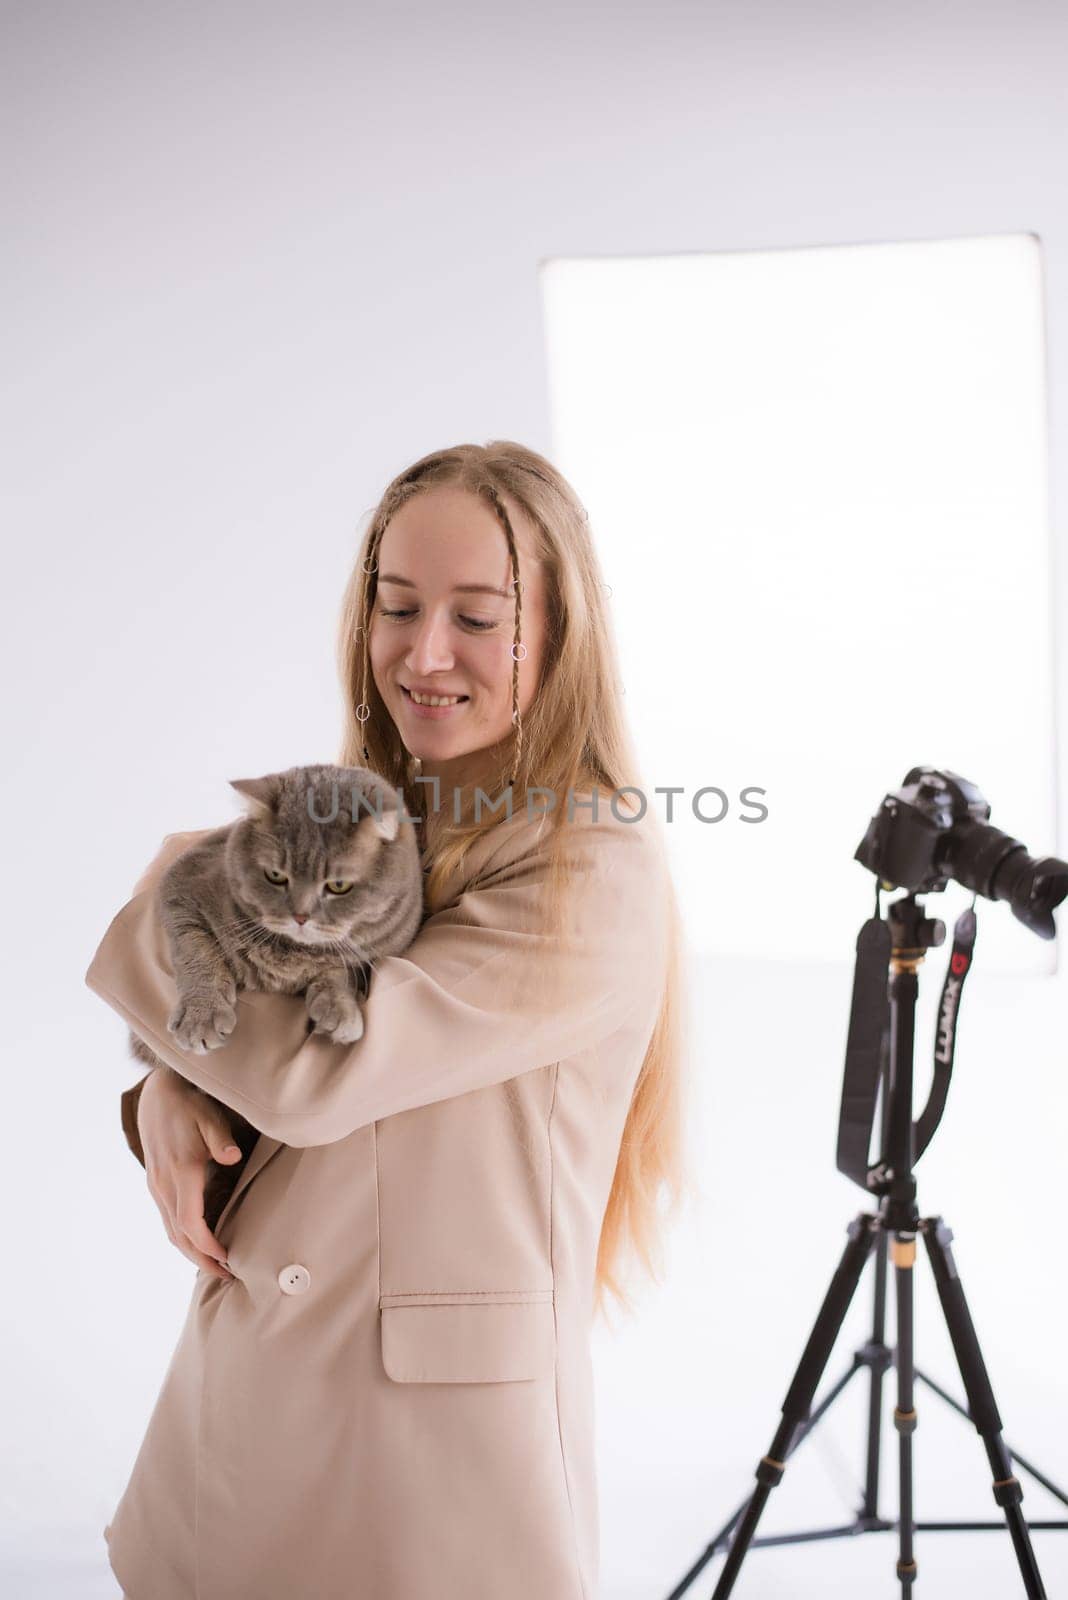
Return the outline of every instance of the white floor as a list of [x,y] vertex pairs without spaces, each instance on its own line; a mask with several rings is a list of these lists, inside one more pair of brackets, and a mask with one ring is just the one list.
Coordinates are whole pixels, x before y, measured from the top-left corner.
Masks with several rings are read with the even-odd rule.
[[[875,1535],[862,1539],[785,1551],[769,1549],[749,1552],[733,1592],[732,1600],[869,1600],[898,1600],[900,1593],[895,1574],[896,1553],[892,1535]],[[918,1549],[917,1600],[976,1600],[987,1596],[1005,1600],[1026,1594],[1008,1544],[1008,1535],[929,1535]],[[1068,1593],[1068,1534],[1036,1534],[1035,1547],[1050,1598]],[[664,1600],[681,1576],[681,1568],[630,1582],[615,1583],[603,1591],[600,1600]],[[686,1600],[709,1600],[722,1565],[722,1557],[688,1589]]]
[[[750,1550],[734,1590],[737,1600],[855,1600],[882,1597],[897,1600],[895,1536],[886,1534],[787,1549]],[[1008,1599],[1025,1593],[1006,1533],[919,1535],[917,1544],[918,1578],[915,1595],[960,1600]],[[103,1554],[94,1559],[88,1551],[77,1552],[83,1541],[68,1537],[63,1540],[71,1555],[58,1560],[53,1550],[0,1562],[0,1593],[8,1600],[123,1600]],[[631,1578],[617,1576],[605,1582],[598,1600],[664,1600],[701,1550],[700,1536],[689,1546],[668,1554]],[[1068,1594],[1068,1534],[1038,1532],[1032,1538],[1049,1596]],[[687,1600],[709,1600],[723,1563],[719,1556],[687,1590]],[[354,1593],[353,1600],[372,1600]]]

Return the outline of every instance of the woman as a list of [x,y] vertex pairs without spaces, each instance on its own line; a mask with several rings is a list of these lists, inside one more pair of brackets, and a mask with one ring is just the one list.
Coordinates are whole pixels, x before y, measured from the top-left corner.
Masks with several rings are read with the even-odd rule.
[[[607,1290],[625,1304],[618,1269],[628,1247],[653,1271],[661,1190],[676,1204],[683,1193],[679,920],[656,818],[622,789],[637,785],[598,566],[584,512],[571,488],[544,457],[508,441],[439,451],[398,476],[374,512],[345,598],[339,638],[347,723],[339,763],[371,766],[400,789],[422,828],[428,914],[408,951],[375,964],[361,1040],[347,1047],[308,1033],[300,997],[243,993],[233,1037],[206,1057],[180,1051],[165,1027],[176,992],[152,892],[166,864],[198,834],[171,836],[105,934],[85,979],[166,1062],[123,1096],[123,1124],[172,1241],[200,1267],[189,1311],[126,1490],[106,1531],[111,1565],[131,1600],[595,1600],[598,1538],[589,1329]],[[261,1131],[212,1234],[202,1214],[207,1159],[233,1160],[227,1107]],[[476,787],[495,804],[510,778],[513,807],[475,813]]]

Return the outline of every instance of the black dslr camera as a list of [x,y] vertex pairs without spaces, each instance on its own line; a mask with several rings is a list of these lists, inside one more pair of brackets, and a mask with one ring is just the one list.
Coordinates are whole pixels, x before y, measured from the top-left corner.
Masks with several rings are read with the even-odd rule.
[[989,823],[990,807],[974,784],[952,772],[921,765],[910,769],[901,788],[885,796],[854,856],[889,888],[900,887],[915,893],[941,892],[950,879],[989,899],[1008,901],[1015,916],[1042,939],[1054,939],[1056,932],[1052,912],[1068,893],[1068,864],[1054,857],[1032,858],[1022,843]]

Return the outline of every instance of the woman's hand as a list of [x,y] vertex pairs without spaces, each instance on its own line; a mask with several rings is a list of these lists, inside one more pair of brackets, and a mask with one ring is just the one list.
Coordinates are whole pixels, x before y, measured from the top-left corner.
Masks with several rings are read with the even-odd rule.
[[225,1115],[211,1098],[171,1069],[160,1065],[152,1070],[142,1088],[138,1105],[137,1124],[145,1159],[148,1187],[159,1209],[170,1241],[200,1268],[228,1282],[234,1279],[226,1264],[226,1253],[205,1223],[204,1196],[208,1159],[212,1158],[227,1166],[241,1160],[241,1151],[234,1141]]

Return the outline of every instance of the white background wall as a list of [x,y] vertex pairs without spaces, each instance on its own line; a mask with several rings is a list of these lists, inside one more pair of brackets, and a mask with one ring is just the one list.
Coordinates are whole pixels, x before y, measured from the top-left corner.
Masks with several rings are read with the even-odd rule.
[[[170,1245],[118,1126],[118,1091],[134,1079],[120,1024],[81,984],[91,950],[163,833],[232,816],[228,778],[334,754],[339,720],[333,657],[337,603],[364,514],[398,468],[438,444],[509,436],[552,452],[537,263],[554,255],[734,250],[1034,230],[1046,249],[1057,613],[1068,616],[1062,392],[1068,366],[1064,11],[1039,4],[661,4],[652,7],[157,4],[4,5],[0,145],[4,150],[5,699],[7,1075],[3,1520],[1,1588],[17,1597],[114,1596],[100,1534],[127,1477],[187,1303],[194,1273]],[[642,1297],[638,1318],[596,1335],[605,1600],[664,1596],[746,1492],[860,1195],[834,1172],[833,1147],[851,970],[808,965],[715,960],[695,970],[702,1206],[673,1237],[666,1287]],[[1066,1108],[1064,979],[987,978],[979,959],[966,998],[950,1116],[921,1170],[923,1209],[946,1214],[1011,1443],[1066,1480],[1061,1183]],[[767,1529],[846,1520],[861,1456],[860,1407],[843,1403],[797,1457],[766,1515]],[[738,1595],[895,1594],[890,1538],[750,1555]],[[979,1437],[922,1394],[916,1448],[920,1515],[994,1513]],[[922,1593],[1021,1593],[1005,1533],[924,1537],[919,1546]],[[958,1391],[923,1257],[917,1283],[920,1363]],[[804,881],[755,883],[772,916],[803,920]],[[1051,1594],[1068,1578],[1068,1536],[1035,1535]],[[998,650],[997,616],[976,619],[975,648]],[[861,1306],[832,1369],[838,1372],[867,1320]],[[1063,733],[1068,653],[1059,650],[1058,705]],[[1057,1514],[1028,1484],[1030,1515]]]

